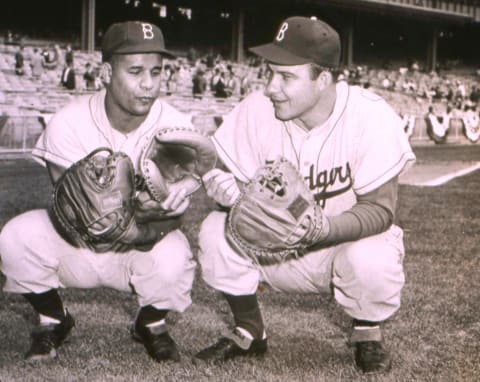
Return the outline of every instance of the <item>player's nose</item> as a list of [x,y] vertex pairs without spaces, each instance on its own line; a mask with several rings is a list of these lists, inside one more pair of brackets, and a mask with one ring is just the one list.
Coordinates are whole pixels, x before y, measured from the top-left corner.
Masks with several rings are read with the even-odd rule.
[[145,72],[142,76],[141,78],[140,85],[143,89],[152,89],[153,87],[154,82],[151,74],[147,72]]
[[279,86],[277,76],[274,75],[273,74],[267,83],[265,88],[264,93],[267,97],[270,97],[276,93],[280,92],[279,91]]

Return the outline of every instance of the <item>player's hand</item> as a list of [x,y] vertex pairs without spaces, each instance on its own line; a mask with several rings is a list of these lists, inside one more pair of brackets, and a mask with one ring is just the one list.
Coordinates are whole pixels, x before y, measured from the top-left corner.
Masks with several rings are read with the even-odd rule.
[[190,200],[187,196],[187,191],[184,189],[180,189],[175,191],[170,192],[167,198],[161,203],[161,207],[166,211],[166,216],[171,217],[182,215],[185,212],[189,205]]
[[217,169],[212,169],[203,176],[202,178],[206,191],[207,195],[217,202],[219,204],[225,207],[231,207],[240,195],[240,190],[233,174]]
[[141,191],[137,197],[137,205],[135,215],[136,221],[140,223],[164,219],[181,215],[185,212],[189,205],[189,199],[186,195],[186,190],[182,189],[172,191],[164,201],[160,202],[153,200],[147,192]]

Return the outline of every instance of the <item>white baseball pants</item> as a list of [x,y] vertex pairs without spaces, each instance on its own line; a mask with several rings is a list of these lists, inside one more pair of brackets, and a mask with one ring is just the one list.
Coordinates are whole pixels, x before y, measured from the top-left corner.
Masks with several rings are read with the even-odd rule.
[[225,239],[225,229],[226,213],[215,211],[208,215],[202,224],[199,236],[199,261],[201,265],[203,280],[213,288],[232,295],[246,295],[255,293],[260,282],[265,282],[278,291],[308,293],[316,293],[333,290],[336,301],[340,304],[348,315],[359,320],[382,321],[394,314],[400,306],[401,290],[405,282],[402,262],[404,257],[403,232],[399,227],[394,225],[384,233],[310,253],[298,259],[271,266],[260,266],[249,259],[240,255],[233,250]]
[[122,291],[135,292],[140,306],[152,305],[158,309],[184,311],[191,303],[190,293],[193,282],[196,264],[193,257],[188,240],[180,230],[173,231],[168,234],[148,252],[133,250],[123,253],[109,252],[98,254],[86,249],[74,248],[62,239],[55,230],[45,210],[33,210],[14,217],[4,226],[0,235],[1,270],[6,277],[5,291],[16,293],[41,293],[54,288],[88,288],[107,287]]

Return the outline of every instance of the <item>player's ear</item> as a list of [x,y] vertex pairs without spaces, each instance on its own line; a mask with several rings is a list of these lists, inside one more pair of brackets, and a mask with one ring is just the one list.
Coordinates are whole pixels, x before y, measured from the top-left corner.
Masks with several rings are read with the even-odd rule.
[[110,84],[112,73],[112,67],[110,63],[108,62],[103,62],[100,68],[99,75],[102,82],[106,85]]
[[333,81],[333,77],[332,73],[328,70],[322,70],[318,76],[317,79],[317,84],[322,88],[320,89],[324,89],[330,85]]

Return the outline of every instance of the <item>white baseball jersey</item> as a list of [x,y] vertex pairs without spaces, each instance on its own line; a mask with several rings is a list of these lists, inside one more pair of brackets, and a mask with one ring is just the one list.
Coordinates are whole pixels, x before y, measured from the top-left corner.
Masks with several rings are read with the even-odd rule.
[[273,106],[268,98],[260,92],[252,93],[229,114],[214,135],[213,140],[220,158],[230,170],[239,180],[246,182],[252,177],[258,167],[281,156],[293,162],[301,173],[319,205],[323,207],[327,215],[337,215],[353,206],[356,202],[356,196],[368,193],[401,173],[415,158],[403,129],[401,118],[394,111],[382,98],[365,89],[349,85],[342,81],[336,84],[337,96],[333,112],[325,123],[309,131],[298,126],[292,121],[283,122],[275,118]]
[[135,130],[127,134],[122,133],[112,128],[105,111],[105,97],[106,91],[102,90],[92,95],[81,96],[55,114],[49,122],[46,129],[40,136],[33,153],[35,159],[45,165],[45,160],[66,168],[99,147],[107,147],[115,151],[121,151],[130,156],[137,170],[141,153],[147,142],[150,135],[157,129],[161,127],[176,126],[192,127],[191,118],[187,115],[182,113],[163,101],[156,100],[144,122]]

